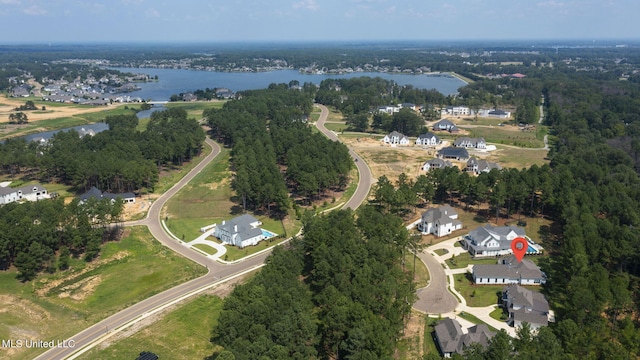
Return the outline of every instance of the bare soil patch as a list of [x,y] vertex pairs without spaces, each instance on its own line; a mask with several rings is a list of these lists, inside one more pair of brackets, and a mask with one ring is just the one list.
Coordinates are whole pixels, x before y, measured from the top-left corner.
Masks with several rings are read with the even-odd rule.
[[[27,115],[30,122],[60,118],[69,117],[80,114],[98,112],[119,105],[96,106],[94,107],[89,106],[85,107],[73,106],[46,106],[46,112],[38,111],[22,111]],[[12,98],[5,95],[0,95],[0,123],[8,123],[10,114],[18,112],[14,108],[24,105],[27,100],[20,98]]]

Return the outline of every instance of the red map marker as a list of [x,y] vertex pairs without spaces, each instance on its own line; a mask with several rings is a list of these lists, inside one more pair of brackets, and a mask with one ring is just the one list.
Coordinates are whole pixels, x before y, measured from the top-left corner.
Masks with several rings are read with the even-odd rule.
[[526,240],[526,239],[519,237],[514,239],[511,243],[511,248],[518,262],[521,262],[528,248],[528,244]]

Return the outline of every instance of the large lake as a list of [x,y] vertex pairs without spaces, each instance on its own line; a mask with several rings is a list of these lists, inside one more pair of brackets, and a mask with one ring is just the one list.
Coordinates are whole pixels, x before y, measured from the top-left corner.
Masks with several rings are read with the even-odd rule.
[[288,83],[293,80],[297,80],[301,84],[308,82],[318,84],[325,79],[334,78],[351,78],[364,76],[381,78],[393,81],[400,85],[412,85],[416,88],[429,89],[435,89],[446,95],[456,94],[458,89],[466,84],[463,80],[447,75],[414,75],[359,72],[339,75],[335,74],[316,75],[318,74],[303,74],[295,70],[284,70],[265,72],[246,73],[232,72],[219,72],[187,70],[141,68],[114,68],[122,72],[141,73],[153,76],[157,75],[159,80],[146,83],[139,83],[141,90],[129,94],[146,100],[163,101],[169,100],[172,94],[178,94],[208,88],[227,88],[235,92],[245,90],[262,89],[273,83]]

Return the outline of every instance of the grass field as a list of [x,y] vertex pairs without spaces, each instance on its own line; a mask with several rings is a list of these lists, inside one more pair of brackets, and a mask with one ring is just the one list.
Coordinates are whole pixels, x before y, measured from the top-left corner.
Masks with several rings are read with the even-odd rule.
[[[99,258],[90,263],[73,258],[69,270],[52,274],[42,274],[33,282],[21,283],[15,279],[16,271],[0,272],[0,308],[9,310],[0,312],[0,338],[5,339],[27,338],[36,339],[64,339],[120,310],[173,286],[204,274],[206,270],[180,256],[176,255],[154,239],[145,227],[135,227],[128,230],[129,234],[119,242],[112,242],[104,245]],[[32,348],[14,349],[0,349],[0,357],[15,359],[31,359],[44,350]]]
[[[427,286],[429,279],[429,273],[425,265],[418,257],[415,261],[416,268],[415,269],[415,273],[414,280],[416,284],[417,289]],[[405,254],[405,264],[407,272],[413,271],[414,258],[413,254]]]
[[213,101],[206,101],[184,102],[170,102],[165,105],[168,108],[179,108],[183,109],[187,111],[187,117],[191,119],[192,118],[199,120],[203,118],[202,113],[207,109],[219,109],[223,106],[226,101],[218,100]]
[[192,246],[206,253],[207,254],[212,255],[216,253],[217,251],[216,249],[208,245],[204,244],[196,244]]
[[209,341],[211,329],[215,326],[224,302],[218,297],[210,295],[202,295],[181,306],[176,310],[166,315],[160,320],[130,336],[112,343],[107,347],[99,346],[84,354],[78,359],[134,359],[143,351],[151,351],[163,359],[204,359],[220,350]]
[[500,127],[479,127],[477,128],[468,128],[471,137],[482,137],[489,143],[514,145],[514,146],[526,148],[540,148],[544,146],[543,140],[537,138],[536,132],[532,131],[528,132],[507,130]]
[[498,151],[490,152],[489,160],[497,162],[504,168],[514,168],[518,169],[527,168],[535,164],[539,166],[550,163],[547,157],[548,151],[543,149],[526,149],[502,146],[503,145],[496,145]]
[[341,132],[347,129],[348,125],[344,123],[327,123],[329,122],[325,123],[325,127],[330,130],[333,131],[337,132]]

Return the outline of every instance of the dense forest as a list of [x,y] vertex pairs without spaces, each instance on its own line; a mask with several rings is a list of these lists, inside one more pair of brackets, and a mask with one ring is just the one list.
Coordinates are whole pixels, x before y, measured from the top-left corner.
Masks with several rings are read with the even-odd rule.
[[61,199],[33,202],[6,204],[0,208],[0,270],[5,270],[14,265],[18,271],[18,279],[22,281],[32,280],[40,271],[54,272],[58,269],[63,270],[69,267],[70,257],[82,257],[89,262],[98,255],[103,242],[119,238],[121,227],[107,227],[108,224],[116,224],[120,221],[123,205],[121,199],[113,202],[107,199],[99,200],[92,198],[82,205],[77,198],[67,204]]
[[399,217],[384,215],[372,207],[363,207],[357,217],[350,211],[335,211],[325,216],[305,218],[304,235],[285,248],[277,248],[259,274],[246,284],[238,286],[226,300],[217,325],[213,331],[212,342],[225,346],[218,358],[229,352],[237,359],[292,359],[329,358],[362,359],[391,358],[409,312],[414,294],[410,273],[404,265],[404,256],[411,247],[410,238]]
[[135,130],[138,123],[136,115],[107,116],[104,120],[111,128],[92,136],[79,137],[77,131],[57,132],[51,140],[44,144],[33,142],[28,143],[22,138],[10,139],[0,146],[0,168],[3,173],[13,176],[20,174],[31,174],[44,181],[56,180],[72,186],[80,191],[85,191],[94,186],[102,190],[116,193],[138,191],[145,187],[151,191],[158,178],[160,167],[173,164],[180,165],[199,153],[206,135],[194,119],[188,119],[186,111],[182,109],[170,109],[153,113],[146,130],[142,131]]
[[338,190],[346,186],[352,162],[347,149],[343,144],[331,141],[317,133],[313,133],[307,123],[312,107],[313,93],[292,89],[286,84],[274,85],[265,90],[247,91],[240,93],[241,99],[227,102],[222,109],[207,109],[204,115],[208,120],[214,135],[223,143],[232,147],[233,168],[235,172],[232,184],[243,209],[264,210],[275,216],[283,216],[291,206],[290,192],[295,203],[307,204],[333,189]]

